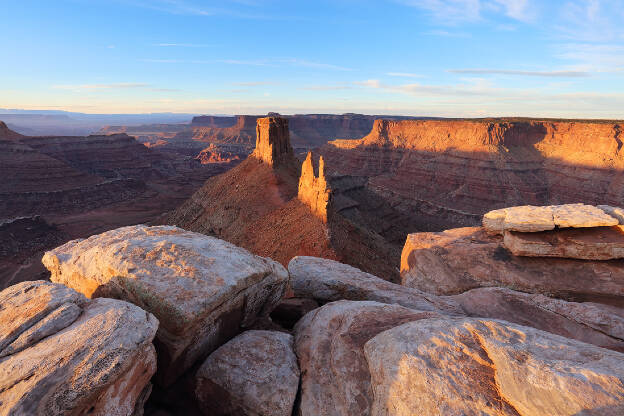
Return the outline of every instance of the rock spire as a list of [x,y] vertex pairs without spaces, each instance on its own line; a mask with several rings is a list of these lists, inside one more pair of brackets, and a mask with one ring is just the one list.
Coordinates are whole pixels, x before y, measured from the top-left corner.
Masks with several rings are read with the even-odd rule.
[[293,151],[290,143],[288,119],[279,117],[266,117],[257,119],[256,132],[256,147],[253,153],[254,156],[273,167],[277,166],[288,155],[292,155]]

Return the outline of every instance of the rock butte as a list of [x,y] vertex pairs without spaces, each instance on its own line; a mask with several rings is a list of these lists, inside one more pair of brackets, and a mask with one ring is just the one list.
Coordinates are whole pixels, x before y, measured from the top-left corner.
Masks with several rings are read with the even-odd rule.
[[162,385],[169,385],[196,361],[206,356],[246,327],[252,325],[259,316],[267,316],[281,298],[288,281],[288,273],[282,266],[272,260],[259,257],[222,240],[168,226],[154,227],[132,226],[114,230],[82,240],[75,240],[44,254],[43,263],[51,271],[51,281],[65,284],[90,297],[110,297],[127,300],[154,314],[161,321],[155,344],[159,352],[158,379]]
[[142,413],[144,403],[151,391],[150,379],[156,370],[156,357],[152,342],[159,323],[154,316],[129,303],[112,299],[87,300],[84,296],[62,285],[41,281],[30,281],[11,286],[0,293],[0,415],[80,414],[129,416]]

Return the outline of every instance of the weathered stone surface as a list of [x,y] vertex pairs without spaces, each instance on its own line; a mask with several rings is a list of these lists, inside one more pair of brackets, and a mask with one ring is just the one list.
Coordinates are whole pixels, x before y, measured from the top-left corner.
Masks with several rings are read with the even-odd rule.
[[353,267],[336,261],[314,257],[298,256],[291,260],[288,267],[291,278],[291,283],[295,296],[314,299],[320,303],[324,303],[340,300],[367,300],[390,304],[397,304],[413,309],[425,311],[442,311],[453,314],[462,314],[461,308],[453,301],[428,294],[421,291],[389,282]]
[[374,302],[337,301],[326,305],[307,314],[295,327],[295,347],[302,373],[300,412],[302,416],[323,415],[370,415],[373,396],[368,368],[363,351],[364,344],[378,333],[410,321],[442,316],[434,312],[424,312],[413,310],[397,305],[391,305]]
[[41,281],[30,281],[11,286],[0,293],[0,392],[0,415],[74,415],[83,414],[109,416],[139,414],[151,388],[149,382],[156,369],[156,357],[152,341],[157,331],[158,321],[154,316],[129,303],[112,299],[87,300],[84,296],[62,285]]
[[324,170],[324,163],[322,155],[319,160],[319,174],[316,178],[312,161],[312,153],[308,152],[307,156],[302,165],[298,188],[298,199],[308,206],[314,214],[318,216],[324,223],[327,223],[328,207],[330,201],[331,191],[326,180]]
[[624,309],[590,302],[579,303],[550,298],[544,295],[523,293],[504,288],[481,288],[470,290],[459,295],[451,296],[453,300],[460,304],[468,316],[486,318],[498,319],[534,328],[617,351],[624,352]]
[[251,330],[239,335],[212,353],[197,372],[195,393],[203,413],[210,416],[231,415],[262,416],[291,416],[299,384],[299,369],[293,347],[293,337],[283,332]]
[[614,416],[624,413],[624,354],[597,347],[541,331],[500,321],[477,319],[425,319],[393,328],[378,335],[366,343],[364,349],[369,366],[374,393],[373,414],[378,415],[533,415],[591,415]]
[[538,232],[552,230],[556,227],[561,228],[586,228],[618,225],[619,221],[601,208],[583,204],[564,204],[566,205],[543,206],[516,206],[492,211],[485,214],[483,218],[483,226],[489,233],[501,234],[505,231],[532,232]]
[[582,302],[589,301],[611,304],[617,306],[624,304],[624,260],[600,261],[588,261],[572,259],[525,257],[514,256],[502,246],[502,236],[488,234],[481,227],[467,227],[436,233],[415,233],[408,236],[403,250],[401,264],[401,276],[403,285],[439,295],[445,294],[449,295],[458,294],[472,288],[498,286],[531,293],[539,293],[572,301]]
[[253,255],[243,249],[221,240],[169,226],[151,227],[139,225],[114,230],[82,240],[75,240],[46,253],[42,261],[51,272],[53,281],[65,284],[90,297],[113,297],[129,301],[156,315],[160,322],[156,345],[159,359],[159,382],[169,384],[196,361],[204,357],[238,333],[244,327],[251,325],[259,315],[266,316],[279,301],[289,280],[287,271],[274,261]]
[[615,207],[607,205],[598,205],[597,207],[601,209],[607,214],[615,218],[619,221],[619,225],[624,225],[624,209],[619,207]]
[[536,257],[555,257],[591,260],[608,260],[624,258],[624,226],[618,226],[608,227],[580,228],[561,229],[550,231],[531,233],[521,233],[510,231],[504,231],[504,244],[514,255]]
[[278,166],[282,160],[289,155],[292,156],[293,151],[290,142],[288,123],[288,119],[279,117],[266,117],[257,119],[256,136],[256,147],[252,155],[271,166]]

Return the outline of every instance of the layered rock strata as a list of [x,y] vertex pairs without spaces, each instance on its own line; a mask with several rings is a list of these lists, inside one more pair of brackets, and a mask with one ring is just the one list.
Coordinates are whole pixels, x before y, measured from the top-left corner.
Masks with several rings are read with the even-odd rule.
[[330,202],[331,192],[325,177],[324,168],[324,162],[322,156],[319,158],[318,177],[315,175],[312,160],[312,155],[310,151],[302,165],[298,188],[298,199],[308,206],[314,214],[318,216],[324,223],[327,223],[328,207]]
[[288,120],[284,118],[271,117],[257,119],[256,136],[256,145],[253,154],[256,158],[273,167],[278,165],[286,158],[290,155],[292,158],[292,149],[290,143],[288,124]]
[[467,227],[432,233],[416,233],[408,235],[402,254],[401,265],[401,281],[403,285],[419,289],[426,292],[441,295],[458,294],[473,288],[499,286],[530,293],[539,293],[571,301],[583,302],[588,301],[610,304],[621,307],[624,301],[624,260],[594,261],[571,259],[514,256],[503,246],[503,237],[489,234],[481,227]]
[[196,376],[195,394],[204,414],[212,416],[229,415],[268,416],[291,416],[299,384],[299,369],[293,347],[293,336],[286,333],[272,331],[252,330],[239,335],[212,353],[199,369]]
[[402,121],[376,120],[370,134],[360,140],[334,140],[320,149],[328,169],[342,174],[366,177],[368,188],[382,196],[398,208],[420,218],[419,230],[434,231],[456,227],[480,224],[482,214],[494,209],[524,204],[539,205],[576,203],[621,205],[624,200],[624,183],[621,178],[624,167],[624,155],[620,150],[620,124],[607,122],[518,120],[468,120]]
[[624,413],[624,354],[608,350],[533,329],[498,321],[479,319],[424,319],[407,323],[381,333],[365,343],[364,352],[370,371],[373,399],[371,415],[414,415],[418,414],[471,415],[559,415],[590,414],[614,416]]
[[132,226],[117,229],[82,240],[75,240],[44,254],[43,263],[51,271],[51,281],[65,284],[90,297],[111,297],[129,301],[154,314],[161,321],[156,341],[158,352],[158,381],[164,385],[169,385],[196,361],[205,357],[244,328],[253,324],[259,316],[267,316],[282,297],[288,281],[288,273],[282,266],[272,260],[255,256],[245,250],[218,239],[168,226],[154,227]]
[[41,281],[30,281],[9,287],[0,293],[0,415],[71,415],[84,414],[105,416],[142,414],[144,402],[151,391],[150,379],[156,370],[156,356],[152,342],[158,327],[158,321],[154,316],[129,303],[111,299],[88,300],[82,295],[62,285]]

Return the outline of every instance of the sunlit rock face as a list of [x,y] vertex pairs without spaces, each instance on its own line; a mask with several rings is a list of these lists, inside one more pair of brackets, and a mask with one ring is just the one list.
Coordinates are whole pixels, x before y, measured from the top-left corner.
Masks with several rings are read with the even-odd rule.
[[328,207],[330,202],[331,190],[325,177],[324,168],[324,162],[322,156],[319,158],[318,177],[315,174],[312,159],[312,155],[309,151],[305,160],[302,165],[300,178],[298,188],[298,199],[308,206],[314,214],[318,216],[324,223],[327,223],[328,217]]
[[395,206],[421,218],[420,230],[433,231],[462,226],[479,224],[484,213],[490,210],[517,205],[543,205],[581,202],[595,205],[600,204],[621,205],[624,200],[624,183],[621,179],[624,168],[624,153],[620,152],[619,125],[605,122],[562,122],[531,120],[400,121],[376,120],[371,133],[359,140],[334,140],[320,149],[328,170],[368,178],[368,188],[383,196]]
[[590,414],[615,416],[624,413],[624,354],[608,350],[541,331],[500,321],[480,319],[445,319],[416,320],[381,333],[365,343],[364,350],[370,373],[374,399],[371,413],[375,415],[399,415],[432,414],[457,415],[561,415]]
[[110,297],[127,300],[154,314],[160,322],[156,345],[158,352],[158,381],[167,386],[198,360],[205,357],[244,328],[254,323],[259,316],[267,316],[282,297],[288,281],[288,273],[282,266],[272,260],[256,256],[243,249],[221,240],[169,226],[152,227],[142,226],[131,226],[117,229],[82,240],[74,240],[45,254],[42,262],[51,271],[51,281],[62,283],[90,297]]
[[282,161],[292,155],[293,151],[290,142],[288,123],[288,119],[277,117],[267,117],[257,119],[256,136],[256,146],[253,155],[260,160],[271,166],[277,166]]
[[74,415],[79,414],[128,416],[142,413],[144,403],[151,390],[150,380],[156,369],[156,355],[152,342],[158,327],[158,321],[154,316],[127,302],[111,299],[89,300],[79,293],[62,285],[41,281],[30,281],[11,286],[0,293],[0,412],[4,415]]

